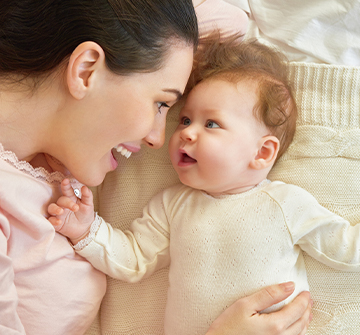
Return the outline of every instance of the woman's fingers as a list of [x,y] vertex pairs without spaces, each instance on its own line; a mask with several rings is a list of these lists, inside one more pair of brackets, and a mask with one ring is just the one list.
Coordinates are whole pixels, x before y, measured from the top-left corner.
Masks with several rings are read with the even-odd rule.
[[[306,323],[307,325],[310,320],[310,318],[312,303],[310,293],[305,291],[299,294],[292,302],[288,304],[281,310],[276,313],[283,317],[285,323],[285,327],[288,329],[294,328],[298,328],[302,329]],[[296,332],[296,331],[292,334],[300,334],[300,331]],[[300,328],[296,323],[301,324]],[[293,317],[291,318],[287,317],[290,315]]]
[[276,312],[270,313],[266,315],[262,313],[261,317],[267,317],[269,320],[269,324],[272,324],[272,330],[268,332],[269,334],[284,335],[302,335],[306,333],[309,324],[311,320],[311,310],[312,304],[309,292],[302,292],[291,302],[283,307],[282,309]]
[[253,309],[254,314],[282,301],[290,296],[294,292],[295,286],[293,282],[284,283],[267,287],[259,291],[248,297],[250,301],[249,304]]
[[[268,323],[268,334],[297,335],[302,335],[306,333],[309,323],[311,320],[311,311],[312,303],[309,292],[302,292],[291,302],[284,306],[281,310],[267,314],[260,314],[259,318],[266,318]],[[295,288],[294,283],[289,282],[277,285],[273,285],[259,291],[248,298],[250,298],[248,305],[255,309],[254,313],[262,310],[280,302],[292,294]]]

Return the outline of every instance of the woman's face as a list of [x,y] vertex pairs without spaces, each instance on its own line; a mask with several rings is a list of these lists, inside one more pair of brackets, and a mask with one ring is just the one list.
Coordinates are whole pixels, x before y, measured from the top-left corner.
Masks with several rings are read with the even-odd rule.
[[184,90],[192,67],[193,55],[193,48],[182,42],[169,47],[169,53],[162,68],[157,71],[149,73],[136,73],[126,76],[116,75],[107,70],[98,75],[98,78],[93,78],[95,87],[81,105],[81,112],[76,111],[67,122],[66,130],[64,130],[67,135],[62,137],[62,143],[53,156],[59,159],[79,181],[90,186],[101,184],[107,172],[114,170],[118,164],[112,152],[113,148],[119,146],[124,147],[123,154],[139,151],[142,144],[155,148],[161,147],[164,142],[166,117],[169,107],[176,103]]

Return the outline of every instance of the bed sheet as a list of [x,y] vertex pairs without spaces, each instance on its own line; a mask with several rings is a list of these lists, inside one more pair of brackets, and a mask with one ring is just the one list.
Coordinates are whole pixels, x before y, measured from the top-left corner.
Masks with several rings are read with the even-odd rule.
[[256,37],[261,41],[278,47],[286,54],[290,61],[305,62],[356,66],[360,66],[360,0],[225,0],[245,10],[249,14],[250,20],[247,38]]

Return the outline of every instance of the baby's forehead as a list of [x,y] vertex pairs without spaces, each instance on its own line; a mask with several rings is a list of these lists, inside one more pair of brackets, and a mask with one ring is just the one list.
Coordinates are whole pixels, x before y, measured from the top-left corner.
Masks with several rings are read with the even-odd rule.
[[244,75],[237,73],[220,73],[222,74],[217,74],[210,77],[206,78],[197,85],[201,84],[205,84],[212,85],[210,84],[219,85],[224,84],[231,85],[237,88],[237,87],[245,85],[250,85],[254,90],[259,86],[260,78],[247,76],[248,75]]
[[205,79],[199,83],[194,87],[194,93],[199,92],[199,94],[206,90],[210,89],[210,91],[217,90],[219,89],[223,92],[222,88],[231,88],[230,90],[226,90],[226,94],[236,96],[242,96],[243,92],[245,91],[249,93],[254,93],[258,98],[259,80],[254,79],[245,77],[241,78],[239,77],[217,76],[213,76]]
[[190,109],[195,113],[197,108],[201,111],[205,109],[212,110],[222,110],[223,112],[227,110],[235,110],[238,114],[250,113],[248,114],[254,116],[253,112],[259,101],[259,96],[257,92],[257,81],[241,80],[236,82],[217,77],[213,77],[202,81],[195,86],[187,98],[184,106],[185,110]]

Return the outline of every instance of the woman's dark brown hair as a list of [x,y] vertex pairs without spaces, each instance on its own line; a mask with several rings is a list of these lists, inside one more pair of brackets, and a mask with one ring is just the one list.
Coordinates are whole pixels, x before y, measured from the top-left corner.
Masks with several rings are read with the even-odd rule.
[[26,77],[49,73],[55,69],[65,61],[79,44],[86,41],[94,41],[104,49],[107,67],[116,74],[128,74],[134,72],[151,72],[160,68],[171,45],[171,41],[183,41],[192,46],[196,46],[198,42],[198,35],[196,15],[191,0],[8,0],[0,2],[0,76],[8,76],[14,74]]

